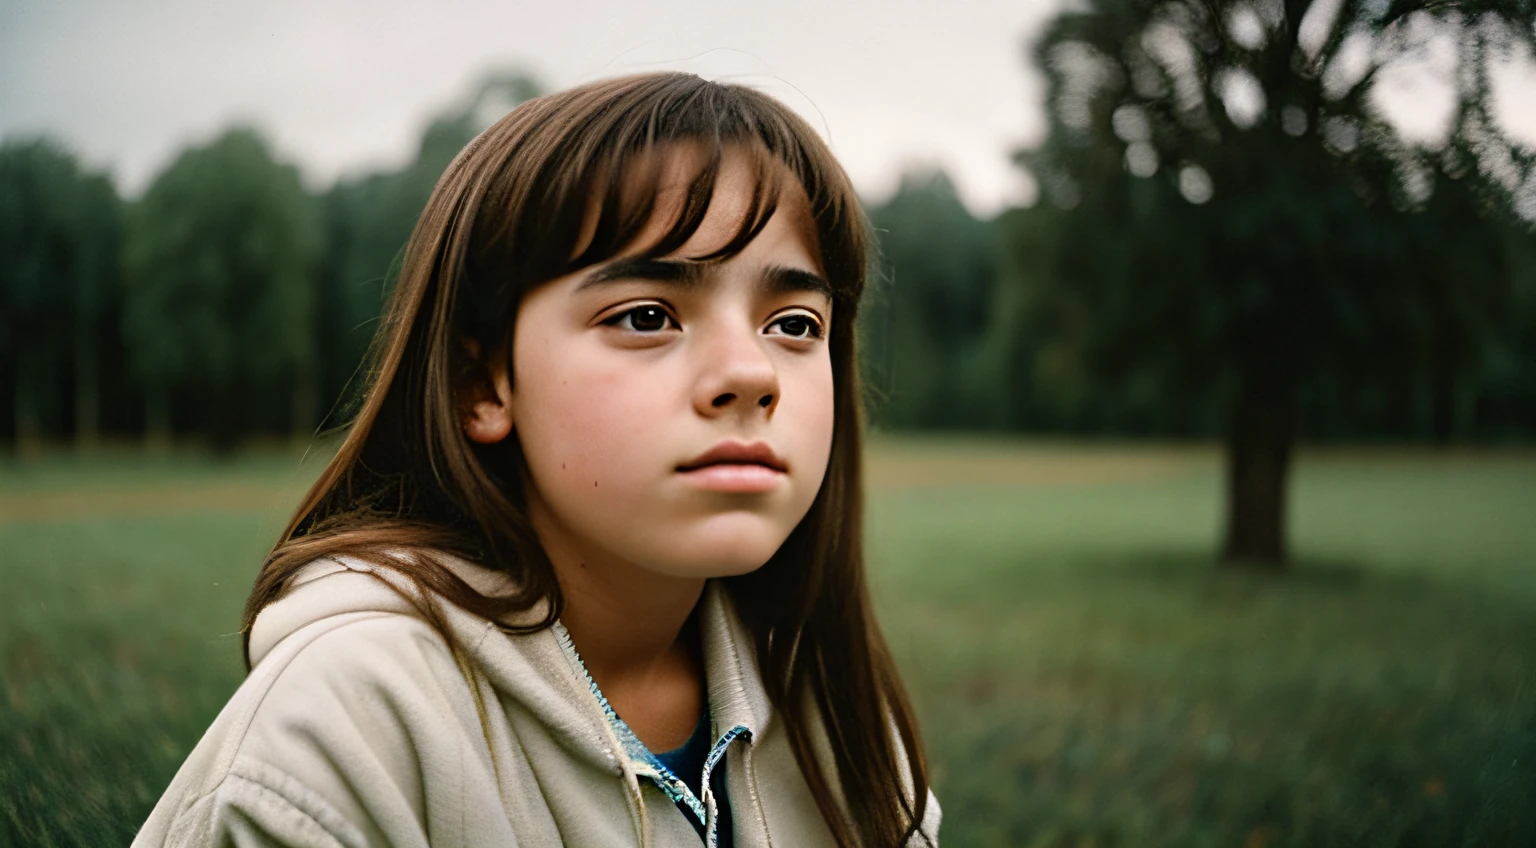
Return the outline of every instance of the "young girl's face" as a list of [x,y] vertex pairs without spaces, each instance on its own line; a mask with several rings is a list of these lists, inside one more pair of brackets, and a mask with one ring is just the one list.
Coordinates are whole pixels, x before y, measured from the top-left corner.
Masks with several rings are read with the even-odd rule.
[[815,242],[808,200],[799,185],[784,171],[777,211],[744,250],[720,262],[688,263],[682,257],[706,255],[730,241],[749,212],[755,181],[748,157],[728,150],[704,224],[680,249],[658,260],[637,260],[633,254],[659,238],[683,201],[695,161],[686,147],[667,153],[654,219],[633,249],[611,260],[542,285],[524,295],[515,323],[512,379],[493,373],[498,397],[477,403],[466,428],[473,439],[493,442],[515,428],[526,458],[526,491],[531,516],[545,546],[592,563],[616,560],[675,577],[708,577],[746,573],[764,564],[808,511],[823,481],[832,443],[834,390],[827,336],[831,326],[831,299]]

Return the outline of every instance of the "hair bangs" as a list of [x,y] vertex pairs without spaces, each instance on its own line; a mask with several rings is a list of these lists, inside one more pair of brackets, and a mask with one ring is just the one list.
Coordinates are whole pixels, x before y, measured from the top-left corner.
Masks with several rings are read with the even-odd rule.
[[[812,215],[817,250],[830,276],[836,302],[854,304],[863,288],[867,256],[866,224],[849,181],[808,123],[776,101],[751,89],[716,84],[696,77],[679,75],[661,84],[648,76],[613,81],[619,103],[569,130],[546,166],[545,196],[558,211],[544,220],[558,223],[534,242],[562,252],[558,260],[537,263],[546,279],[571,273],[633,251],[648,258],[670,255],[686,244],[706,219],[726,154],[749,156],[753,186],[752,199],[730,238],[707,254],[685,258],[706,263],[734,257],[757,237],[776,211],[790,179],[806,194]],[[685,175],[682,201],[661,207],[656,200],[663,180],[675,179],[679,152],[691,148],[699,154],[691,172]],[[670,216],[660,233],[640,243],[642,235],[657,228],[657,215]],[[527,286],[544,281],[524,278]]]
[[[777,209],[783,180],[775,173],[774,160],[761,145],[714,144],[685,179],[680,201],[661,205],[656,200],[662,193],[662,182],[674,176],[666,169],[686,159],[674,144],[692,144],[693,140],[659,144],[622,154],[623,163],[594,174],[586,196],[602,199],[597,203],[591,237],[566,267],[567,274],[631,252],[650,259],[676,253],[694,236],[707,218],[728,150],[752,157],[752,197],[729,239],[708,253],[683,257],[700,263],[727,259],[739,253],[761,232]],[[658,234],[647,236],[661,215],[670,215]]]

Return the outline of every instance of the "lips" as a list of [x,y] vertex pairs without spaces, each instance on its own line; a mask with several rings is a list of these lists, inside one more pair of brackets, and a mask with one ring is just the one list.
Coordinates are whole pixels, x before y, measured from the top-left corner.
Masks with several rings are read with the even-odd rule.
[[713,466],[759,466],[783,473],[787,473],[788,467],[784,459],[780,457],[764,442],[747,443],[736,441],[726,441],[716,445],[704,453],[680,465],[677,470],[681,472],[690,472]]

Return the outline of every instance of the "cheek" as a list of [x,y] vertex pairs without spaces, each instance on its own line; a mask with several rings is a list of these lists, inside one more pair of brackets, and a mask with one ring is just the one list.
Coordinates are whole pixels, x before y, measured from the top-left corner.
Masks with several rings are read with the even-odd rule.
[[835,421],[835,390],[830,365],[825,368],[825,380],[822,390],[822,401],[818,405],[817,425],[821,450],[821,467],[824,473],[831,452]]
[[811,500],[819,489],[830,456],[835,420],[834,382],[830,363],[824,359],[809,366],[798,378],[798,386],[786,392],[779,411],[792,425],[797,451],[806,463],[801,490],[809,489]]
[[575,497],[584,502],[616,495],[633,485],[642,465],[632,446],[646,443],[647,425],[659,420],[664,399],[656,385],[577,345],[562,345],[559,356],[549,355],[554,347],[530,337],[526,351],[520,343],[515,352],[517,370],[515,422],[528,466],[535,483],[547,499],[562,500]]

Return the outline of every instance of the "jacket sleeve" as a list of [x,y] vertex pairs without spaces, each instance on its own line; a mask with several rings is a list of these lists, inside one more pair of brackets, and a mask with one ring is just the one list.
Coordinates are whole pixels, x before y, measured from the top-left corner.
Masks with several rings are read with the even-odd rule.
[[[411,848],[465,843],[458,816],[442,812],[460,809],[476,791],[493,793],[497,784],[471,693],[441,637],[423,621],[388,613],[358,613],[317,622],[318,631],[298,631],[259,664],[191,754],[135,841],[134,848],[201,846],[290,846],[297,848]],[[513,845],[516,836],[498,833],[497,844]],[[476,802],[498,804],[494,793]]]
[[273,770],[241,764],[242,768],[231,771],[215,791],[203,797],[182,812],[172,824],[161,844],[168,846],[216,846],[228,848],[365,848],[367,841],[361,832],[314,793],[309,791],[297,780]]

